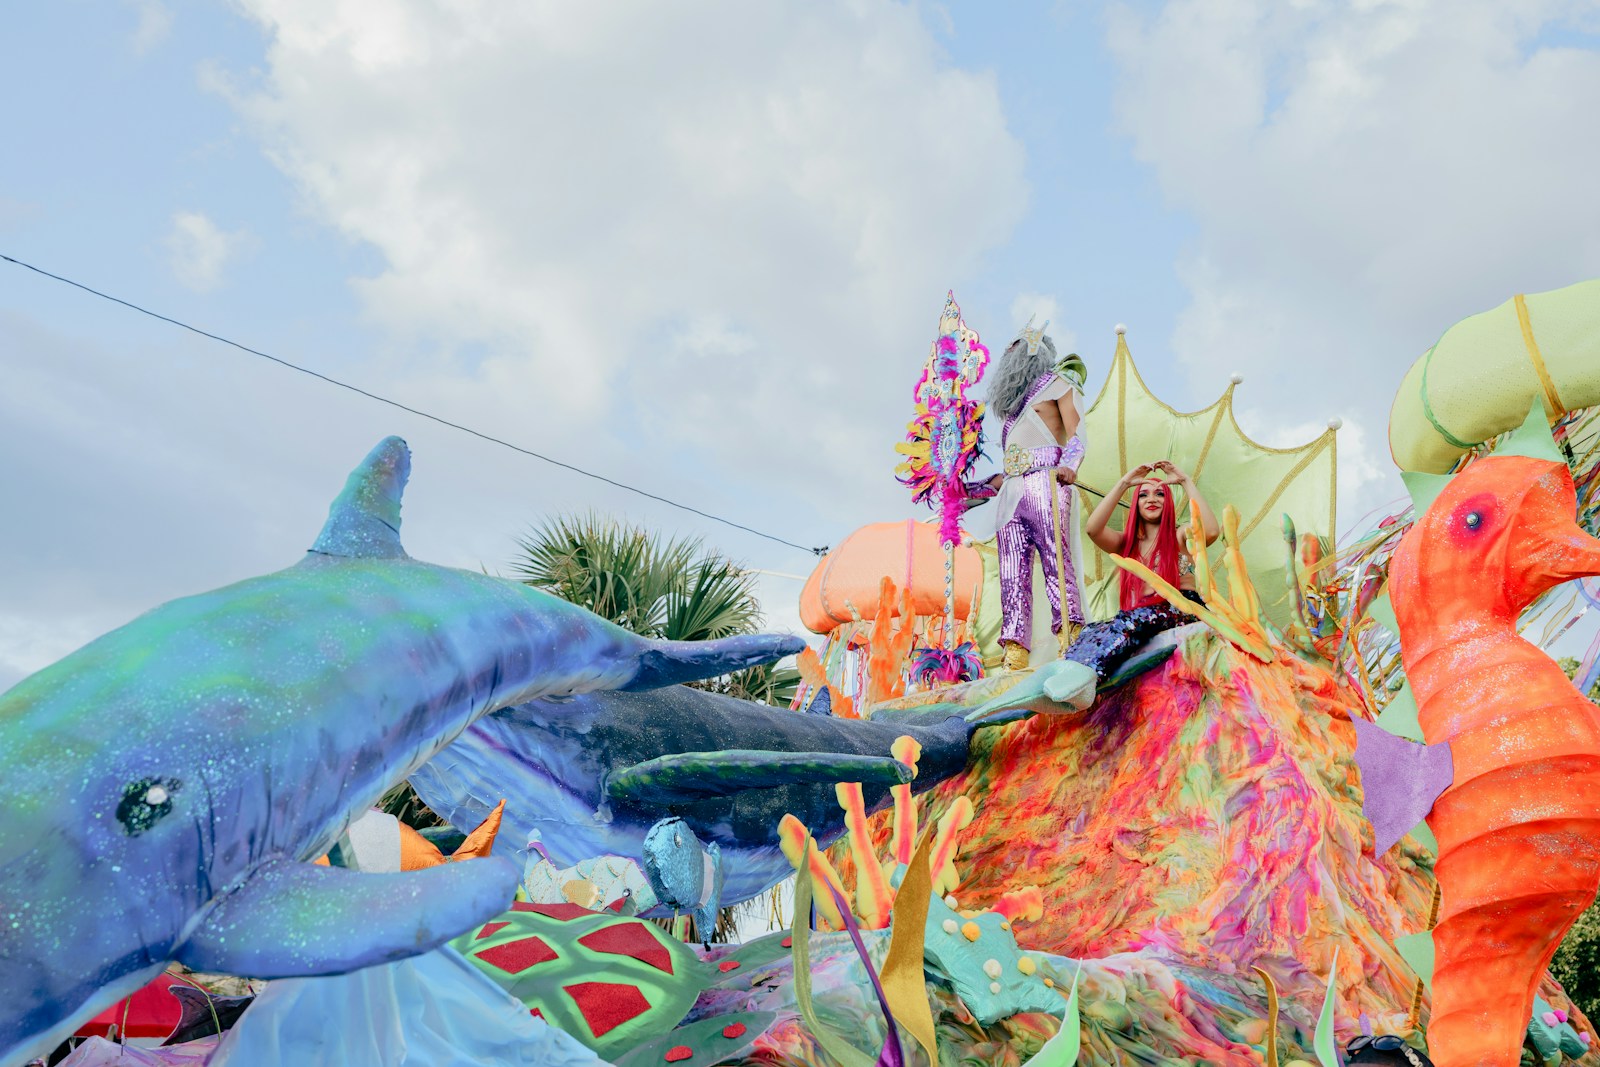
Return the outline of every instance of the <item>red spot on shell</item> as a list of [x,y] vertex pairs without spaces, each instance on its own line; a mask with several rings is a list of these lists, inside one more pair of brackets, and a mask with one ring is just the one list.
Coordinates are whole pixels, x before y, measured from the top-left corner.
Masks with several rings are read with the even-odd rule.
[[669,1049],[664,1055],[664,1059],[668,1062],[677,1062],[691,1058],[693,1055],[693,1050],[686,1046],[679,1045]]
[[629,957],[649,965],[669,975],[674,974],[672,956],[667,947],[651,933],[644,922],[627,922],[601,928],[580,938],[579,943],[597,952]]
[[563,990],[574,1002],[595,1037],[599,1037],[649,1010],[651,1005],[638,988],[630,984],[599,982],[589,982],[564,986]]
[[741,1023],[734,1023],[725,1027],[722,1031],[723,1037],[732,1039],[743,1036],[747,1031],[747,1027]]
[[490,922],[484,924],[479,933],[475,936],[474,940],[486,938],[491,936],[501,929],[509,925],[507,922]]
[[597,913],[570,903],[538,904],[518,901],[511,904],[511,910],[518,912],[530,912],[561,921],[567,921],[592,915]]
[[785,936],[780,943],[781,947],[788,948],[792,948],[793,942],[792,936]]
[[724,960],[718,964],[719,971],[726,973],[737,969],[741,966],[739,962],[735,960]]
[[559,955],[537,936],[530,936],[482,950],[476,953],[477,958],[509,974],[516,974],[538,964],[558,959]]

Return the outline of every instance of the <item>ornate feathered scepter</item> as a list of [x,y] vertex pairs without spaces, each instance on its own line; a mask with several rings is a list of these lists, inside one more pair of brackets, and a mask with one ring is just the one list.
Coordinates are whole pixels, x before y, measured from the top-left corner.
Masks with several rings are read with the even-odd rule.
[[[960,537],[959,520],[971,496],[965,482],[983,453],[982,403],[969,399],[967,394],[980,380],[991,356],[978,334],[965,324],[952,292],[948,292],[937,336],[913,394],[916,409],[904,442],[895,449],[908,458],[897,468],[898,479],[912,489],[913,502],[925,503],[939,512],[941,541],[945,549],[945,624],[942,645],[948,646],[954,623],[954,549]],[[974,646],[968,641],[958,648],[918,649],[911,674],[917,683],[954,682],[977,677],[982,669]]]

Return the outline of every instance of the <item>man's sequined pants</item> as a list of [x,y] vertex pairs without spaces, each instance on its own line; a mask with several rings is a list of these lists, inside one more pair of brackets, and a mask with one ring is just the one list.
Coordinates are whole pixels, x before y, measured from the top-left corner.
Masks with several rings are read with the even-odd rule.
[[[1052,616],[1052,632],[1060,633],[1062,625],[1061,582],[1057,568],[1056,531],[1052,520],[1051,491],[1055,490],[1061,527],[1060,557],[1070,576],[1076,577],[1069,526],[1072,487],[1058,484],[1053,469],[1024,474],[1024,491],[1010,520],[997,533],[1002,611],[1001,643],[1009,642],[1031,649],[1030,637],[1033,611],[1032,555],[1039,554]],[[1081,624],[1083,617],[1076,580],[1067,581],[1067,617],[1070,622]]]

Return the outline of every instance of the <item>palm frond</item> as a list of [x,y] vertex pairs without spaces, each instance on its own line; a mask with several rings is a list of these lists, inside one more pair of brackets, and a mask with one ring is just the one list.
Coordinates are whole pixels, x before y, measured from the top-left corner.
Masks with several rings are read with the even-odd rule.
[[[641,528],[593,514],[552,517],[518,540],[521,555],[509,565],[511,576],[583,607],[637,634],[669,640],[699,641],[755,632],[763,623],[754,575],[727,557],[711,549],[698,537],[665,538]],[[788,707],[799,680],[793,668],[762,666],[696,684],[697,688]]]

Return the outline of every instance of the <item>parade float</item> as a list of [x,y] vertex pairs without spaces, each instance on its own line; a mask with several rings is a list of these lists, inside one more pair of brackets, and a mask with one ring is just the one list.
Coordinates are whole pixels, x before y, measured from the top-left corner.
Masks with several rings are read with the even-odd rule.
[[[521,584],[412,560],[398,534],[410,450],[389,438],[355,469],[304,559],[283,571],[161,606],[0,694],[0,762],[7,786],[0,842],[0,1065],[24,1064],[156,996],[183,1002],[164,1046],[85,1039],[70,1064],[777,1064],[860,1067],[882,1064],[1336,1064],[1354,1038],[1447,1065],[1594,1062],[1593,1027],[1546,971],[1559,940],[1600,886],[1600,714],[1544,651],[1591,606],[1600,565],[1600,281],[1516,299],[1449,329],[1402,383],[1389,433],[1414,503],[1336,542],[1335,426],[1297,449],[1267,449],[1246,438],[1231,413],[1235,384],[1202,412],[1175,412],[1144,387],[1120,328],[1103,391],[1072,425],[1087,446],[1070,461],[1074,522],[1133,464],[1166,458],[1221,507],[1215,544],[1191,537],[1193,597],[1125,555],[1076,545],[1086,616],[1081,634],[1034,642],[1026,669],[1002,670],[998,551],[963,532],[982,440],[976,391],[988,354],[949,300],[918,386],[902,477],[935,521],[873,523],[840,540],[804,585],[801,616],[822,641],[757,636],[690,644],[644,640]],[[680,684],[796,654],[804,682],[791,708],[774,708]],[[369,809],[403,780],[456,830],[420,843]],[[718,909],[777,896],[773,931],[709,944]],[[1127,570],[1163,601],[1122,612],[1109,591]],[[1035,595],[1035,633],[1049,630],[1048,595]],[[1600,659],[1593,647],[1578,666],[1586,690]],[[210,974],[250,981],[224,997]]]

